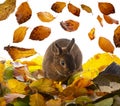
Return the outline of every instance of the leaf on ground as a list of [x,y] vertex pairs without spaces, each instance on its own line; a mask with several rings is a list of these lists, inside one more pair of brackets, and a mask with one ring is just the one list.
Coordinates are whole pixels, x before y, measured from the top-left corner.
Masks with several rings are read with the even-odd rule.
[[61,21],[60,24],[62,28],[66,31],[70,32],[75,31],[77,30],[79,26],[79,22],[72,20],[67,20],[65,21]]
[[62,103],[61,99],[50,99],[50,100],[46,102],[46,106],[61,106],[62,104]]
[[51,29],[49,27],[43,26],[39,26],[35,27],[32,31],[30,35],[30,39],[35,40],[41,40],[39,41],[43,40],[48,37],[51,33]]
[[92,40],[95,38],[95,28],[92,28],[88,34],[88,35],[91,41]]
[[0,5],[0,21],[4,20],[8,18],[10,14],[14,12],[16,5],[16,0],[4,0],[6,1],[1,4]]
[[32,47],[31,49],[23,48],[13,46],[9,46],[9,45],[3,48],[9,53],[9,54],[13,60],[14,60],[27,57],[34,56],[32,55],[36,54],[36,52]]
[[79,8],[74,5],[70,3],[69,2],[68,7],[69,12],[76,16],[79,16],[80,14],[80,8]]
[[81,8],[87,12],[90,13],[92,13],[92,9],[88,6],[84,4],[81,4]]
[[17,43],[22,41],[24,38],[26,34],[26,32],[28,29],[29,28],[25,26],[21,26],[14,31],[13,39],[13,43]]
[[56,12],[59,13],[61,13],[66,5],[66,3],[64,2],[56,2],[52,4],[51,9]]
[[97,19],[102,27],[103,27],[103,20],[99,14],[97,17]]
[[42,95],[37,93],[36,94],[30,95],[30,103],[29,101],[30,106],[45,106],[45,101]]
[[115,13],[115,9],[113,5],[113,4],[106,2],[98,2],[98,5],[99,9],[101,12],[102,13],[105,15],[108,15],[112,13]]
[[32,11],[28,3],[29,2],[24,2],[21,4],[20,5],[17,10],[15,14],[16,18],[18,23],[21,24],[27,21],[31,18],[32,14]]
[[38,12],[37,15],[40,20],[44,22],[50,22],[54,20],[55,18],[51,13],[47,12]]
[[6,106],[7,105],[6,101],[4,97],[0,97],[0,106]]

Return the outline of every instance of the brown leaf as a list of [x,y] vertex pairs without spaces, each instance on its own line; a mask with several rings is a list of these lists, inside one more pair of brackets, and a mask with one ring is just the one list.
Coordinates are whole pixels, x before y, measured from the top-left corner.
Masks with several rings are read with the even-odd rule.
[[17,18],[17,22],[20,24],[21,24],[27,21],[31,18],[32,12],[32,11],[28,3],[29,2],[23,2],[18,8],[15,14],[16,18]]
[[25,26],[22,26],[18,28],[14,31],[13,39],[13,43],[17,43],[22,41],[24,38],[26,34],[27,29],[29,28]]
[[103,25],[102,20],[103,20],[100,16],[99,14],[97,17],[97,19],[102,27],[103,27]]
[[52,10],[58,13],[61,13],[64,8],[66,5],[66,3],[64,2],[55,2],[51,7]]
[[103,16],[105,20],[108,24],[111,24],[116,23],[114,24],[119,24],[119,21],[112,18],[108,15],[103,15]]
[[114,51],[114,47],[112,43],[110,42],[111,41],[104,37],[99,37],[99,39],[98,43],[100,47],[103,51],[113,53]]
[[114,33],[113,40],[116,47],[120,47],[120,26],[118,26],[114,31]]
[[72,20],[68,20],[66,21],[62,22],[64,21],[60,22],[60,24],[64,30],[69,31],[67,32],[71,32],[77,30],[79,26],[79,22]]
[[105,2],[98,2],[98,5],[99,9],[101,12],[102,13],[105,15],[108,15],[112,13],[115,13],[115,9],[113,5],[111,3]]
[[15,9],[16,5],[16,0],[7,0],[1,4],[0,5],[0,21],[3,20],[7,19],[11,13],[13,13]]
[[95,38],[95,28],[92,28],[88,34],[88,35],[91,41],[92,40]]
[[50,22],[56,18],[50,13],[48,12],[38,12],[37,15],[40,20],[44,22]]
[[80,9],[72,4],[70,3],[69,2],[68,7],[69,12],[70,12],[76,16],[79,16],[80,14]]
[[42,26],[39,26],[35,27],[32,31],[30,35],[30,39],[35,40],[43,40],[49,36],[51,32],[51,29],[48,27]]
[[9,54],[13,60],[14,60],[27,57],[31,56],[35,54],[36,54],[36,52],[33,48],[31,49],[22,48],[13,46],[9,46],[9,45],[3,48],[7,51],[8,51]]
[[81,4],[81,8],[87,12],[90,13],[92,13],[92,9],[88,6],[84,4]]

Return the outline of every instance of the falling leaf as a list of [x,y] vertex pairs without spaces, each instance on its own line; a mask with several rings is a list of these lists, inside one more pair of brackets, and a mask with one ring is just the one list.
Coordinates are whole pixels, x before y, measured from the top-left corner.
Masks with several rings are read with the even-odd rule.
[[88,6],[84,4],[81,4],[81,8],[87,12],[90,13],[92,13],[92,9]]
[[99,37],[99,39],[98,43],[100,47],[103,51],[113,53],[114,51],[114,47],[112,43],[110,42],[111,41],[104,37]]
[[22,48],[13,46],[9,46],[9,45],[3,48],[7,51],[8,51],[9,54],[13,60],[14,60],[27,57],[31,56],[35,54],[36,54],[36,52],[33,48],[31,49]]
[[69,2],[68,7],[69,12],[70,12],[76,16],[79,16],[80,14],[80,9],[72,4],[70,3]]
[[16,18],[18,23],[21,24],[27,21],[31,18],[32,12],[32,11],[28,3],[29,2],[23,2],[18,8],[15,14]]
[[50,13],[48,12],[38,12],[37,15],[40,20],[44,22],[50,22],[56,18]]
[[99,14],[97,17],[97,19],[102,27],[103,27],[103,23],[102,22],[103,20],[100,16]]
[[65,30],[69,32],[71,32],[77,30],[79,26],[79,22],[72,20],[66,20],[68,21],[64,21],[60,22],[61,27]]
[[35,40],[41,40],[39,41],[43,40],[49,36],[51,32],[51,29],[48,27],[42,26],[39,26],[35,27],[32,31],[30,35],[30,39]]
[[88,35],[91,41],[92,40],[95,38],[95,28],[92,28],[88,34]]
[[16,5],[16,0],[4,0],[6,1],[1,4],[0,5],[0,21],[4,20],[8,18],[10,14],[14,12]]
[[98,2],[98,5],[99,9],[101,12],[102,13],[105,15],[108,15],[112,13],[115,13],[115,9],[113,5],[111,3],[105,2]]
[[113,40],[116,47],[120,47],[120,26],[118,26],[114,31],[114,33]]
[[52,10],[58,13],[61,13],[64,8],[66,5],[66,3],[64,2],[55,2],[51,7]]
[[13,43],[17,43],[22,41],[24,38],[26,34],[26,32],[28,29],[28,27],[24,26],[22,26],[18,28],[14,31],[13,39]]
[[103,16],[105,20],[108,24],[111,24],[116,23],[114,24],[119,24],[119,21],[112,18],[108,15],[103,15]]

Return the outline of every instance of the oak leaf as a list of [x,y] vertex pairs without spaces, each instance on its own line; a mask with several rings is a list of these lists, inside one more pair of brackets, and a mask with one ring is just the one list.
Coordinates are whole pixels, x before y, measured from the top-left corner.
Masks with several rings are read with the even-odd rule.
[[114,31],[114,33],[113,40],[116,47],[120,47],[120,24]]
[[95,28],[92,28],[88,34],[88,35],[91,41],[92,40],[95,38]]
[[18,23],[21,24],[27,21],[31,18],[32,12],[32,11],[28,3],[29,2],[24,2],[21,4],[20,5],[17,10],[15,14],[16,18]]
[[97,19],[102,27],[103,27],[103,20],[99,14],[97,17]]
[[81,4],[81,8],[87,12],[90,13],[92,13],[92,9],[88,6],[84,4]]
[[24,38],[26,34],[26,32],[28,29],[28,27],[24,26],[22,26],[18,28],[14,31],[13,39],[13,43],[17,43],[22,41]]

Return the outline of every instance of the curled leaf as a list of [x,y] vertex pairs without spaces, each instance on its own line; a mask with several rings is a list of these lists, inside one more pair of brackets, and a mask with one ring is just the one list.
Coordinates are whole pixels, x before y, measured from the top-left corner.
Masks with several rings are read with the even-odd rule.
[[68,21],[64,21],[60,22],[61,27],[65,30],[69,32],[71,32],[77,30],[79,26],[79,22],[72,20],[66,20]]
[[116,47],[120,47],[120,26],[118,26],[114,31],[114,33],[113,40]]
[[3,20],[7,19],[11,13],[13,13],[15,9],[16,5],[16,0],[4,0],[6,1],[1,4],[0,5],[0,21]]
[[92,13],[92,9],[88,6],[84,4],[81,4],[81,8],[87,12],[90,13]]
[[44,22],[50,22],[56,18],[50,13],[48,12],[38,12],[37,15],[40,20]]
[[88,35],[91,41],[92,40],[95,38],[95,28],[92,28],[88,34]]
[[27,57],[31,56],[37,53],[36,52],[34,49],[33,49],[19,48],[21,47],[9,46],[9,45],[3,48],[7,51],[8,51],[9,54],[13,60],[14,60]]
[[68,7],[69,12],[70,12],[76,16],[79,16],[80,14],[80,9],[72,4],[70,3],[69,2]]
[[58,13],[61,13],[63,9],[66,5],[66,3],[64,2],[55,2],[51,7],[52,10]]
[[102,20],[103,20],[100,16],[99,14],[97,17],[97,19],[102,27],[103,27],[103,25]]
[[18,28],[14,31],[13,39],[13,43],[17,43],[22,41],[24,38],[26,34],[26,32],[28,28],[29,27],[22,26]]
[[15,15],[17,19],[17,21],[20,25],[21,24],[27,21],[31,18],[32,12],[32,11],[28,3],[29,2],[23,2],[18,8]]
[[99,42],[98,43],[100,47],[103,51],[113,53],[114,51],[114,47],[112,43],[110,42],[111,41],[104,37],[99,37]]
[[99,9],[101,12],[102,13],[105,15],[108,15],[112,13],[115,13],[115,9],[113,5],[111,3],[105,2],[99,2],[98,5]]
[[35,27],[32,31],[30,35],[30,39],[35,40],[43,40],[49,36],[51,32],[51,29],[48,27],[42,26],[39,26]]

